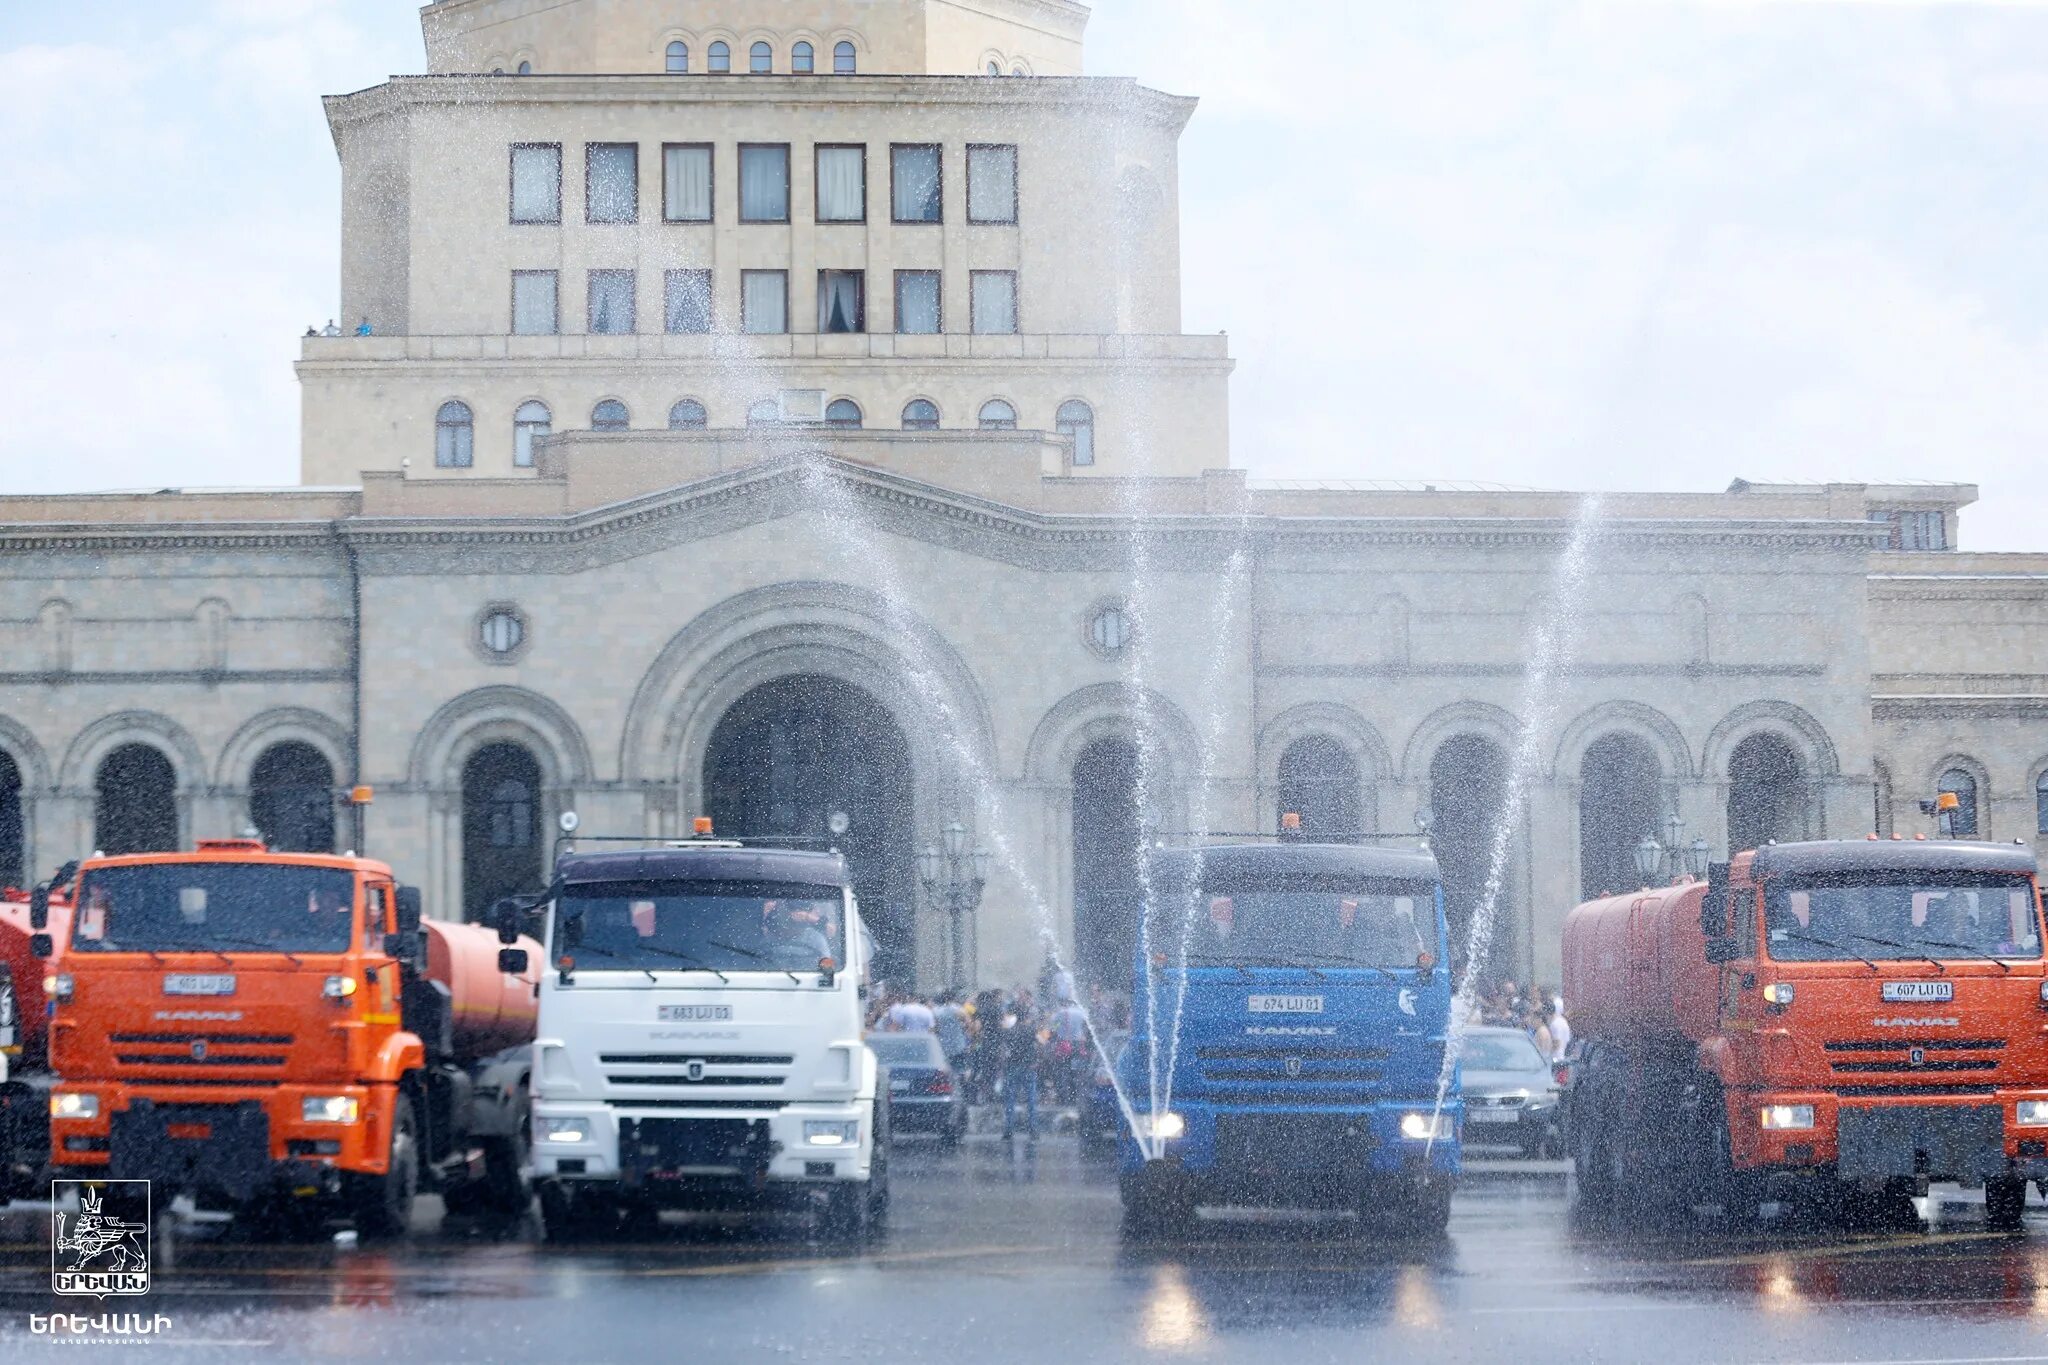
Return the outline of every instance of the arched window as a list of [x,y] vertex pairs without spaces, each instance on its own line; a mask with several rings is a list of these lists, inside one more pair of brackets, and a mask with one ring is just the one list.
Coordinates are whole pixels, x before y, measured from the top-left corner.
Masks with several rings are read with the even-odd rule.
[[666,71],[670,74],[687,74],[689,70],[689,49],[686,43],[679,41],[669,43],[666,50]]
[[290,741],[273,745],[259,757],[251,772],[249,800],[250,822],[273,851],[301,853],[331,853],[335,851],[335,774],[324,754],[304,742]]
[[1325,840],[1343,840],[1363,833],[1361,814],[1361,785],[1357,764],[1350,752],[1337,740],[1327,735],[1311,735],[1293,742],[1282,755],[1279,766],[1279,815],[1298,814],[1302,835]]
[[177,775],[169,759],[157,749],[144,743],[130,743],[115,750],[100,763],[95,780],[95,849],[110,855],[173,851],[179,846],[180,824],[176,790]]
[[537,438],[551,434],[551,411],[545,403],[532,399],[520,405],[515,413],[515,438],[514,467],[527,468],[534,465],[534,443]]
[[1650,745],[1637,734],[1608,733],[1587,747],[1580,766],[1580,866],[1583,897],[1589,899],[1629,892],[1644,883],[1635,863],[1637,847],[1645,836],[1669,839],[1663,827],[1664,804],[1662,767]]
[[2037,833],[2048,835],[2048,771],[2044,771],[2036,783],[2037,819]]
[[1020,65],[1014,67],[1011,73],[1012,77],[1022,78],[1027,74],[1024,68]]
[[991,60],[987,65],[987,75],[994,77],[999,77],[1003,74],[1000,62]]
[[1017,411],[1006,401],[995,399],[984,404],[979,413],[978,423],[982,431],[1013,431],[1017,429]]
[[20,768],[10,755],[0,750],[0,887],[21,887],[27,880],[25,838],[22,801],[22,782]]
[[499,898],[527,892],[544,885],[539,827],[543,775],[531,751],[516,743],[498,742],[486,745],[466,761],[461,775],[464,914],[471,923],[483,919]]
[[1071,440],[1073,447],[1073,466],[1086,467],[1095,465],[1095,422],[1093,410],[1087,403],[1072,399],[1059,408],[1056,419],[1058,432]]
[[851,41],[841,41],[834,48],[834,74],[855,74],[857,69],[856,49]]
[[523,60],[518,65],[517,70],[517,74],[521,76],[525,76],[533,74],[533,66],[531,61]]
[[812,74],[815,70],[815,51],[812,44],[807,41],[798,41],[792,49],[792,72],[799,74]]
[[863,415],[859,406],[851,400],[842,398],[831,402],[826,409],[825,417],[826,425],[830,427],[849,429],[859,429],[863,422]]
[[752,44],[750,51],[750,74],[772,74],[773,51],[771,45],[763,40]]
[[1939,788],[1940,794],[1955,794],[1958,802],[1957,808],[1949,818],[1948,834],[1955,838],[1977,838],[1980,832],[1980,817],[1977,780],[1969,771],[1959,768],[1952,768],[1943,774]]
[[902,415],[902,429],[924,431],[939,430],[941,417],[938,407],[928,400],[916,399],[906,405]]
[[707,50],[707,68],[711,73],[720,74],[730,73],[731,67],[731,54],[729,45],[722,40],[713,42]]
[[468,468],[473,466],[474,428],[472,410],[463,402],[451,400],[441,406],[436,417],[436,466],[442,468]]
[[1787,740],[1773,733],[1751,734],[1737,745],[1729,761],[1729,792],[1727,808],[1730,853],[1754,850],[1770,842],[1792,842],[1809,837],[1811,796],[1805,765]]
[[708,415],[705,406],[699,401],[687,398],[679,401],[672,407],[669,416],[669,429],[674,430],[702,430],[708,428]]
[[747,419],[749,426],[766,426],[779,425],[781,421],[781,412],[778,400],[771,398],[756,401],[749,409]]
[[628,430],[630,426],[630,415],[626,406],[618,400],[606,399],[597,404],[592,413],[592,430],[599,432],[619,432]]

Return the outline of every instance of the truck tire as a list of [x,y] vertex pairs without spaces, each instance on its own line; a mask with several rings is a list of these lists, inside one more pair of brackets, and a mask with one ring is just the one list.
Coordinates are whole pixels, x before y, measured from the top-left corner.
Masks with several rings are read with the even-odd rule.
[[419,1187],[420,1165],[416,1127],[410,1098],[400,1094],[394,1104],[387,1172],[383,1175],[357,1175],[352,1178],[351,1203],[354,1220],[361,1235],[374,1238],[394,1238],[403,1236],[409,1226],[413,1203]]
[[885,1097],[877,1102],[877,1116],[870,1178],[867,1191],[867,1219],[871,1235],[886,1231],[891,1209],[890,1154],[893,1141],[893,1110]]
[[1123,1229],[1128,1235],[1148,1239],[1181,1240],[1193,1230],[1196,1220],[1195,1200],[1185,1181],[1150,1164],[1120,1177],[1119,1188],[1123,1212]]
[[1448,1231],[1454,1187],[1450,1180],[1433,1179],[1410,1191],[1400,1202],[1400,1229],[1415,1238],[1440,1237]]
[[1986,1226],[1989,1231],[2005,1233],[2017,1232],[2023,1230],[2026,1201],[2027,1181],[2022,1177],[1988,1180],[1985,1187]]
[[817,1214],[816,1230],[821,1240],[850,1246],[864,1244],[871,1232],[870,1213],[870,1187],[864,1183],[844,1182],[831,1186]]
[[1851,1230],[1866,1232],[1904,1232],[1918,1229],[1919,1221],[1913,1202],[1913,1181],[1895,1180],[1876,1190],[1868,1190],[1853,1184],[1841,1186],[1839,1207],[1843,1223]]
[[581,1241],[615,1229],[618,1221],[618,1206],[609,1196],[590,1192],[578,1193],[562,1181],[550,1179],[539,1186],[543,1239],[549,1243],[560,1244]]
[[[515,1135],[489,1139],[482,1143],[485,1163],[484,1191],[485,1205],[490,1211],[509,1219],[521,1217],[529,1211],[532,1203],[532,1190],[529,1178],[531,1146],[531,1114],[523,1118]],[[521,1091],[521,1107],[526,1110],[524,1091]]]

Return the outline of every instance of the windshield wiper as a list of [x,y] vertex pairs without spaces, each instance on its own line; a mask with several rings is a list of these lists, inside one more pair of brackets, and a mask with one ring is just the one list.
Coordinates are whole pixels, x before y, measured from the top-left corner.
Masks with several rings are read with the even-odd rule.
[[1813,944],[1845,954],[1863,963],[1874,971],[1880,970],[1877,963],[1849,948],[1844,944],[1827,939],[1786,930],[1777,930],[1772,932],[1774,938],[1780,935],[1787,940]]
[[1937,947],[1970,953],[1991,961],[2000,966],[2006,974],[2011,974],[2012,965],[1994,954],[1974,945],[1962,943],[1924,939],[1915,941],[1925,946]]
[[719,978],[721,984],[729,984],[729,980],[723,972],[698,958],[688,954],[642,944],[641,951],[692,964],[699,970],[710,971]]
[[[227,966],[234,967],[235,963],[233,959],[218,949],[206,945],[177,942],[161,944],[164,948],[174,951],[207,952],[219,958]],[[163,961],[153,950],[143,949],[161,964]]]
[[1915,958],[1927,962],[1939,972],[1946,974],[1947,967],[1940,960],[1922,953],[1915,953],[1911,944],[1885,938],[1863,934],[1852,934],[1851,937],[1859,941],[1865,941],[1896,949],[1907,954],[1909,960]]
[[1250,970],[1242,962],[1217,958],[1208,958],[1198,959],[1190,957],[1183,961],[1183,966],[1204,966],[1232,968],[1236,970],[1247,980],[1256,980]]
[[708,945],[752,960],[767,963],[774,970],[778,970],[789,976],[793,983],[801,985],[801,979],[795,970],[784,967],[777,967],[763,954],[721,941],[707,940]]
[[[582,952],[593,952],[614,960],[621,960],[621,955],[603,948],[592,945],[580,944],[569,950],[568,956],[573,960],[576,955]],[[643,966],[632,968],[641,971],[649,977],[650,981],[659,984],[659,979],[653,971]]]
[[1319,982],[1326,982],[1329,977],[1315,967],[1306,963],[1288,961],[1275,957],[1240,958],[1242,963],[1248,966],[1275,969],[1300,970],[1306,972]]
[[1399,984],[1401,979],[1393,968],[1383,964],[1358,960],[1331,954],[1307,954],[1329,965],[1347,969],[1363,968],[1378,972],[1391,981]]
[[[229,937],[221,937],[220,941],[227,944],[248,949],[253,951],[278,953],[288,958],[294,966],[302,968],[305,964],[302,959],[290,951],[279,946],[255,941]],[[212,952],[221,957],[232,965],[232,960],[217,950],[209,947],[200,950]]]

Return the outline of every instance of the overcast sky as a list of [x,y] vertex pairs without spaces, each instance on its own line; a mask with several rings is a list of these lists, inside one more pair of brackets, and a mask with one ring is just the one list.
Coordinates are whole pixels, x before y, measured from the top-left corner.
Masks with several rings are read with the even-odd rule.
[[[1731,480],[1956,480],[1980,483],[1984,500],[1964,521],[1969,548],[2048,550],[2048,341],[2048,6],[1939,0],[1610,0],[1606,3],[1414,0],[1099,0],[1088,67],[1204,99],[1183,145],[1186,329],[1232,334],[1234,462],[1265,478],[1477,480],[1566,488],[1722,488]],[[0,0],[0,136],[10,193],[0,200],[0,362],[11,418],[0,429],[0,491],[294,481],[298,447],[297,336],[336,311],[337,170],[317,97],[422,68],[416,5],[399,0]]]

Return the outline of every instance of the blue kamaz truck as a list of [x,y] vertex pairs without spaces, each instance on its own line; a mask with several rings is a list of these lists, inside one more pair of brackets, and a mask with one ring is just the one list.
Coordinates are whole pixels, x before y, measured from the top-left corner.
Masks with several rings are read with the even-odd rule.
[[1452,996],[1439,868],[1429,851],[1284,842],[1163,850],[1149,855],[1147,940],[1139,950],[1132,1040],[1120,1058],[1119,1077],[1135,1111],[1135,1131],[1123,1140],[1120,1182],[1127,1227],[1139,1235],[1170,1235],[1189,1226],[1199,1205],[1254,1205],[1355,1210],[1370,1221],[1411,1234],[1442,1231],[1460,1164],[1461,1103],[1454,1070],[1446,1090],[1442,1078]]

